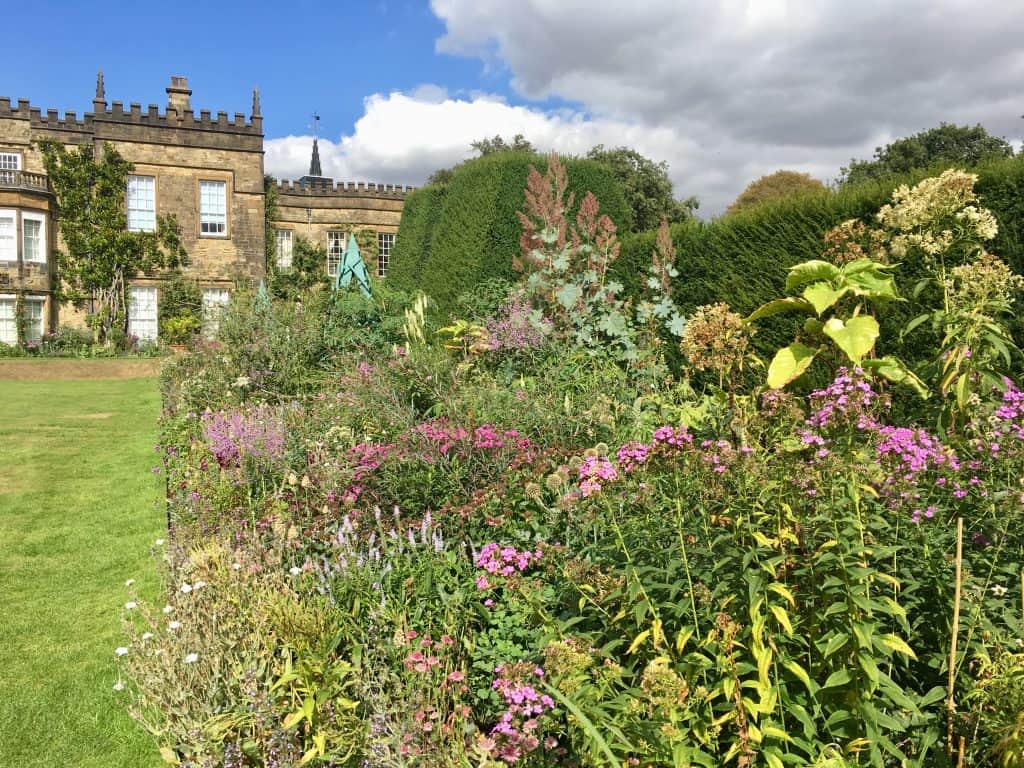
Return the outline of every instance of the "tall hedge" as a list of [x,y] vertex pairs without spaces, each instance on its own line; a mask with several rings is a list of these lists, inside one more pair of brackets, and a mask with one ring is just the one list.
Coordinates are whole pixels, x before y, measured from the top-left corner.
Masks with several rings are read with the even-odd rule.
[[[518,254],[521,226],[515,213],[523,208],[525,186],[530,165],[545,173],[548,161],[544,156],[514,152],[489,155],[460,164],[447,185],[430,185],[415,191],[407,198],[389,267],[388,281],[400,290],[412,291],[421,290],[433,298],[440,313],[448,313],[459,295],[490,278],[515,279],[511,261]],[[630,229],[632,213],[619,183],[608,169],[591,160],[565,159],[569,188],[575,199],[573,214],[587,191],[593,191],[601,205],[601,212],[608,214],[623,233]]]
[[[700,305],[724,301],[743,314],[782,294],[789,266],[822,255],[824,232],[847,219],[860,218],[869,223],[880,207],[889,201],[893,189],[900,183],[913,184],[944,169],[937,167],[897,179],[867,183],[782,200],[708,222],[688,221],[672,227],[679,276],[674,296],[685,313]],[[990,249],[1019,273],[1024,273],[1024,157],[990,162],[971,170],[980,176],[976,187],[982,204],[992,210],[999,223],[999,234]],[[653,250],[656,233],[646,232],[624,237],[622,251],[614,270],[632,292],[639,289]],[[759,325],[757,347],[767,353],[791,340],[795,321],[781,319]]]

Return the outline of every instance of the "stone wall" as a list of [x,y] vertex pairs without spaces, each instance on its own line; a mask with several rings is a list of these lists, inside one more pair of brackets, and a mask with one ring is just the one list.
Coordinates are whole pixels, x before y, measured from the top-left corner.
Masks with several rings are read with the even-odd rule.
[[[255,283],[266,276],[263,135],[258,93],[254,92],[251,116],[191,109],[186,79],[172,77],[166,108],[131,103],[126,110],[120,101],[107,102],[101,74],[91,111],[83,114],[36,108],[28,100],[0,97],[0,151],[21,154],[21,171],[44,173],[42,158],[34,143],[48,137],[69,146],[92,143],[98,155],[107,142],[134,166],[132,174],[155,177],[156,215],[175,215],[190,263],[184,271],[206,287],[232,287],[239,281]],[[329,231],[397,232],[407,189],[400,186],[332,182],[319,179],[307,183],[279,182],[278,214],[273,226],[326,247]],[[19,281],[22,288],[50,294],[53,250],[62,248],[51,194],[23,194],[0,181],[0,207],[43,208],[47,209],[48,266],[0,262],[0,283]],[[227,197],[227,230],[223,237],[199,232],[199,182],[203,180],[225,181]],[[84,315],[70,307],[60,308],[60,322],[80,323]],[[159,283],[159,275],[139,276],[135,283]],[[56,307],[51,308],[51,328],[57,324]]]

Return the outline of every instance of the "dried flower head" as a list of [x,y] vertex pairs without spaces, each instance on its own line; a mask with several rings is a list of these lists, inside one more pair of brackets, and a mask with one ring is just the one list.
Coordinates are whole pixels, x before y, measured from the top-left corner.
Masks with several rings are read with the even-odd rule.
[[725,376],[733,369],[742,364],[748,349],[751,331],[739,315],[731,311],[726,303],[699,306],[688,321],[682,337],[681,348],[692,366],[700,371],[711,370]]
[[838,266],[862,258],[870,258],[884,263],[888,258],[884,247],[885,235],[882,231],[870,228],[859,219],[851,219],[838,224],[824,234],[825,247],[822,257]]

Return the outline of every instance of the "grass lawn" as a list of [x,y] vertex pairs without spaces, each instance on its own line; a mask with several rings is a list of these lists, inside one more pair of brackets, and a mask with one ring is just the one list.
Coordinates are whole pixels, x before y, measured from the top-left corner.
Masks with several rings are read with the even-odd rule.
[[155,595],[158,580],[150,552],[155,539],[163,536],[162,477],[151,473],[160,400],[154,378],[95,380],[0,380],[0,620],[0,767],[62,766],[126,768],[161,765],[153,744],[125,713],[111,687],[117,681],[114,648],[121,644],[119,611],[126,599],[125,580],[135,578],[144,596]]

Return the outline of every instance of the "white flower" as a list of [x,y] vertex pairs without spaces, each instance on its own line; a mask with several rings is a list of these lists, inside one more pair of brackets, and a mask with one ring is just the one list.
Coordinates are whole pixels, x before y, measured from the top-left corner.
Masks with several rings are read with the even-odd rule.
[[296,576],[300,574],[301,573],[301,569],[300,568],[296,566],[292,566],[289,570],[290,575]]
[[232,566],[233,570],[237,571],[241,569],[241,564],[237,562],[234,562]]
[[171,621],[168,625],[169,630],[173,631],[179,629],[181,625],[179,621]]
[[127,610],[132,610],[136,608],[138,604],[134,601],[130,601],[125,603],[124,608]]
[[130,650],[126,647],[121,647],[115,648],[115,654],[119,657],[126,655]]
[[997,597],[1002,597],[1007,594],[1008,590],[1005,586],[1000,585],[994,585],[991,589],[992,594]]
[[195,663],[199,657],[198,653],[188,653],[185,658],[185,663],[190,663],[188,664]]
[[193,589],[197,590],[202,588],[202,587],[206,586],[206,582],[201,580],[200,581],[196,581],[193,585]]
[[141,640],[145,641],[151,639],[154,635],[150,632],[146,632],[141,635]]
[[166,604],[163,609],[163,614],[167,614],[171,613],[173,609],[171,605],[170,604]]
[[135,579],[128,579],[125,583],[125,587],[130,587],[135,583]]
[[164,539],[160,538],[155,540],[155,544],[156,546],[160,546],[164,545],[165,541]]
[[186,594],[192,591],[193,587],[187,583],[183,583],[180,589],[181,592]]
[[119,681],[113,685],[113,690],[115,691],[119,691],[123,690],[124,686],[122,682],[120,681]]

